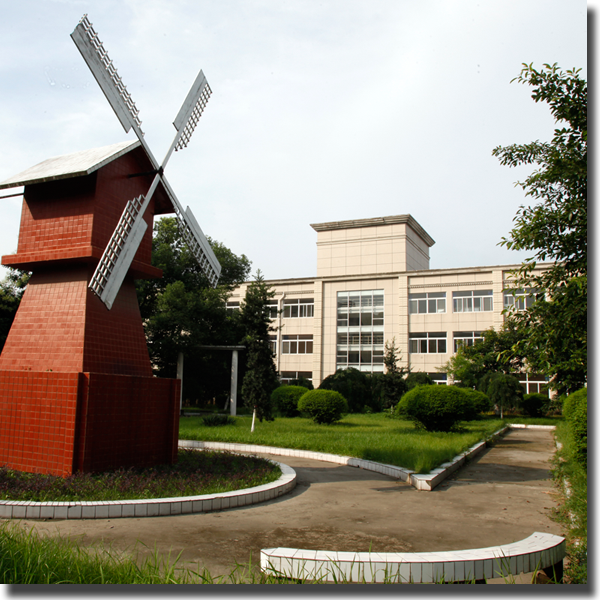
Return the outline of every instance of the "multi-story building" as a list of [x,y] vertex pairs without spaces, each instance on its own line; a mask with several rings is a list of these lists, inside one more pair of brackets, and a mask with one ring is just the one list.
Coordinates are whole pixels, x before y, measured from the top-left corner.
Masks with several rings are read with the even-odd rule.
[[[270,309],[276,331],[272,337],[272,347],[281,380],[285,382],[301,376],[309,378],[317,388],[323,379],[337,370],[350,367],[369,372],[383,372],[384,345],[393,339],[401,354],[401,365],[414,371],[426,372],[438,383],[446,383],[446,375],[436,370],[444,365],[461,344],[473,345],[487,328],[502,326],[505,305],[522,310],[531,299],[524,293],[521,299],[510,291],[510,272],[519,265],[441,269],[429,269],[429,249],[436,243],[410,214],[387,217],[315,224],[311,225],[317,233],[317,275],[313,278],[270,280],[266,282],[276,292]],[[522,373],[521,379],[527,392],[536,392],[545,380]],[[234,309],[243,301],[249,282],[238,287],[231,296],[227,307]]]

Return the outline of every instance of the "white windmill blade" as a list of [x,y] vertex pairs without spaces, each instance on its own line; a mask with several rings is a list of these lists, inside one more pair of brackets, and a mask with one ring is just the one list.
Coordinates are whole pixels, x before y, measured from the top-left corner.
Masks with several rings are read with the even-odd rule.
[[138,117],[139,112],[104,48],[86,14],[82,19],[71,35],[72,38],[117,116],[127,133],[133,126],[143,136],[141,129],[141,122]]
[[128,202],[100,260],[88,286],[103,302],[106,306],[110,310],[142,240],[148,225],[139,212],[144,200],[144,195]]
[[92,277],[89,286],[110,309],[138,249],[147,228],[143,215],[161,179],[166,189],[178,219],[182,233],[211,284],[216,286],[220,272],[220,264],[190,210],[185,213],[163,175],[164,169],[173,151],[186,147],[189,140],[212,92],[202,71],[200,71],[174,122],[177,133],[160,167],[146,143],[138,115],[138,110],[86,15],[85,14],[71,36],[126,132],[133,128],[156,172],[149,191],[133,201],[128,202]]

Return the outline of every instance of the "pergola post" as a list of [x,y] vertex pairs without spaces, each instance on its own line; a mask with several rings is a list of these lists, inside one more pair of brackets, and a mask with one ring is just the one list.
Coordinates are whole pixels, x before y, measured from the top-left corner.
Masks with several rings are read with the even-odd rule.
[[236,416],[237,402],[237,389],[238,367],[238,350],[233,348],[232,355],[231,380],[230,403],[230,416]]

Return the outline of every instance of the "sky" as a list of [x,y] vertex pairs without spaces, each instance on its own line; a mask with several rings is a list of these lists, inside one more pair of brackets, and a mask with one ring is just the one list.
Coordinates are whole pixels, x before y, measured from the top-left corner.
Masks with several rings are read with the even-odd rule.
[[[316,276],[317,235],[311,223],[411,214],[436,242],[430,251],[432,269],[519,263],[532,253],[510,251],[497,244],[509,233],[518,207],[530,201],[514,182],[524,179],[533,169],[503,167],[491,152],[496,146],[551,140],[555,124],[546,105],[531,100],[532,87],[510,81],[519,75],[523,63],[558,63],[563,69],[580,68],[587,79],[587,3],[581,0],[24,0],[4,1],[0,27],[0,182],[48,158],[136,138],[133,132],[125,133],[69,35],[86,12],[139,109],[145,137],[160,162],[174,137],[173,121],[198,71],[203,69],[213,93],[188,147],[172,156],[165,174],[183,206],[189,205],[205,234],[252,260],[253,274],[259,269],[267,279]],[[22,197],[1,199],[0,256],[16,252]]]

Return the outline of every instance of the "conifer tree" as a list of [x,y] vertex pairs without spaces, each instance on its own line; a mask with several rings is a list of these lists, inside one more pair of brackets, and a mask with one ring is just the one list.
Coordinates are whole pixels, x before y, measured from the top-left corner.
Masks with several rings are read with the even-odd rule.
[[242,395],[244,404],[254,410],[253,415],[260,420],[274,420],[272,412],[271,394],[279,384],[273,356],[269,343],[269,332],[274,330],[266,309],[268,300],[274,297],[274,293],[265,282],[259,270],[254,281],[248,288],[240,313],[240,320],[245,332],[243,343],[246,347],[247,365],[242,387]]

